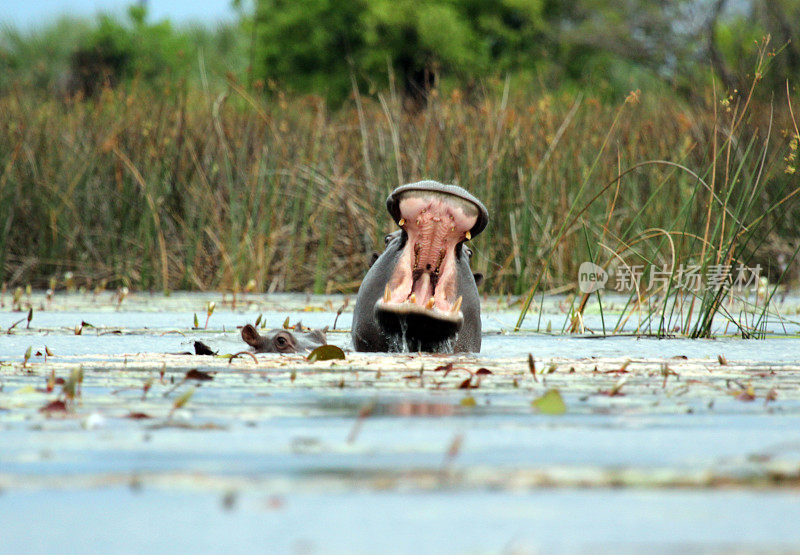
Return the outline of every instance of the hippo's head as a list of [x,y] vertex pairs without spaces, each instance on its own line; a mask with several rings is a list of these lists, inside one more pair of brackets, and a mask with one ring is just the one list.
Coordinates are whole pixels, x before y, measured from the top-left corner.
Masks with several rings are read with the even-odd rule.
[[470,250],[463,244],[482,231],[488,223],[488,212],[480,201],[461,187],[429,181],[423,181],[398,187],[387,198],[387,210],[401,229],[387,237],[386,250],[375,262],[362,283],[358,296],[353,321],[353,336],[355,349],[371,351],[419,350],[426,351],[480,351],[480,309],[476,283],[469,266]]
[[316,329],[305,332],[294,331],[286,329],[267,330],[262,336],[253,325],[247,324],[241,329],[241,338],[258,353],[292,353],[310,350],[326,344],[325,330]]

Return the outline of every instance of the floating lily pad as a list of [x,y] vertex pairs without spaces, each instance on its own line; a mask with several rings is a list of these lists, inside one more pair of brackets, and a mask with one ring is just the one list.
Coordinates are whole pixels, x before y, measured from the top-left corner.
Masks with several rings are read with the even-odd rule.
[[558,389],[551,389],[546,391],[544,395],[533,401],[532,404],[541,414],[558,415],[566,413],[566,406]]
[[307,358],[309,362],[340,359],[345,360],[345,355],[342,349],[334,345],[323,345],[311,351]]

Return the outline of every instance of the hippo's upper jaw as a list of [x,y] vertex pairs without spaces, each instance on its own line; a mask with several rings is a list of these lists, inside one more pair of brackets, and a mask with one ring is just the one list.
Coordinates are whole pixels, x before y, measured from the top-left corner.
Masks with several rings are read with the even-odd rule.
[[[387,208],[401,230],[391,236],[386,250],[375,263],[362,284],[354,316],[354,343],[358,350],[410,350],[433,351],[453,350],[472,351],[480,349],[480,321],[477,288],[469,266],[469,251],[462,245],[486,226],[488,215],[481,202],[460,187],[426,181],[398,187],[387,199]],[[448,347],[448,340],[464,335],[463,339]],[[468,319],[468,333],[460,334]],[[376,324],[366,321],[370,316]],[[396,345],[399,337],[403,346]]]

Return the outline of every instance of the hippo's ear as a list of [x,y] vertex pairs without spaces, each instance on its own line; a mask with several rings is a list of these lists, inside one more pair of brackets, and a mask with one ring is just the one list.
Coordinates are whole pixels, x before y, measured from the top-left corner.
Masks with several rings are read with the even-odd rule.
[[484,279],[484,275],[481,273],[473,273],[473,277],[476,285],[478,287],[483,283]]
[[310,337],[314,338],[323,345],[327,345],[326,333],[325,333],[328,329],[327,325],[324,329],[313,329],[308,332]]
[[242,328],[241,333],[241,337],[246,343],[252,347],[257,348],[263,343],[263,339],[255,328],[255,327],[250,324],[247,324]]

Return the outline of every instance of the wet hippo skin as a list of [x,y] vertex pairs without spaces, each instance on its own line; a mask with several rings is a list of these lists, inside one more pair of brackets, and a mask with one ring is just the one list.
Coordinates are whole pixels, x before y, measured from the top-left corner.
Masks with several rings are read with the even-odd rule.
[[398,187],[387,198],[387,209],[400,229],[386,237],[386,248],[371,266],[360,287],[353,316],[352,333],[353,345],[357,351],[398,352],[406,351],[443,352],[479,352],[481,345],[480,305],[476,281],[470,267],[471,250],[464,244],[484,229],[488,222],[488,212],[480,201],[461,187],[430,181],[423,181]]
[[303,332],[284,329],[266,330],[262,336],[253,325],[247,324],[241,330],[241,338],[258,353],[292,353],[311,350],[322,345],[326,344],[325,330],[316,329]]

